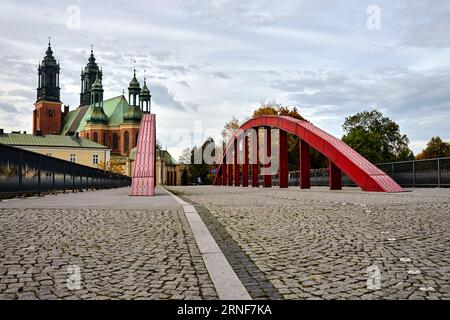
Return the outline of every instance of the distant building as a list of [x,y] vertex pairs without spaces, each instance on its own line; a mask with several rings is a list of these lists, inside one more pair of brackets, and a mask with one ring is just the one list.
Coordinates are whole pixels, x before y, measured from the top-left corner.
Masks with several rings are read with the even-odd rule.
[[[166,185],[170,186],[177,185],[181,185],[181,173],[185,165],[176,163],[177,162],[170,154],[167,150],[163,150],[157,149],[156,152],[156,176],[155,174],[156,185]],[[133,148],[130,153],[129,159],[127,163],[127,169],[126,174],[131,175],[134,169],[134,163],[137,149]]]
[[75,110],[69,111],[69,107],[65,106],[62,112],[61,107],[59,79],[61,67],[54,57],[50,42],[49,42],[46,54],[38,68],[38,79],[37,98],[33,115],[33,135],[53,135],[72,136],[78,133],[80,137],[108,147],[111,151],[111,158],[116,164],[120,164],[125,172],[131,150],[136,146],[140,123],[143,113],[150,113],[151,103],[151,95],[145,79],[142,89],[134,71],[133,77],[128,87],[128,102],[123,94],[107,100],[103,99],[103,87],[102,83],[103,73],[96,62],[92,48],[88,63],[81,72],[80,104]]
[[10,133],[0,133],[0,143],[24,149],[49,156],[96,168],[98,168],[100,163],[108,163],[110,160],[110,149],[100,144],[81,138],[74,136],[48,135],[42,136],[38,136],[30,134]]

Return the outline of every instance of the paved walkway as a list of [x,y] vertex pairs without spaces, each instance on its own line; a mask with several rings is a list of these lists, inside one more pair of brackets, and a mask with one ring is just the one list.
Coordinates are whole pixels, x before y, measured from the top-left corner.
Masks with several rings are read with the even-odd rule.
[[265,189],[202,186],[198,187],[170,187],[174,192],[198,205],[202,218],[210,229],[236,272],[253,298],[275,297],[272,287],[285,299],[450,299],[450,189],[419,189],[399,194],[371,193],[362,192],[355,188],[348,188],[342,191],[330,191],[326,188],[314,188],[302,191],[297,188],[281,189],[277,188]]
[[[333,192],[321,187],[301,191],[297,188],[282,189],[242,188],[202,186],[198,187],[170,187],[182,200],[177,200],[159,187],[154,198],[130,197],[128,188],[0,201],[0,299],[216,299],[236,290],[243,298],[247,295],[255,299],[450,299],[450,189],[419,189],[400,194],[365,193],[353,188]],[[221,272],[225,269],[229,270],[225,278]],[[225,286],[235,283],[229,291]]]
[[129,197],[129,188],[125,188],[36,198],[0,201],[0,299],[217,299],[217,294],[180,205],[162,189],[157,189],[157,195],[152,198]]

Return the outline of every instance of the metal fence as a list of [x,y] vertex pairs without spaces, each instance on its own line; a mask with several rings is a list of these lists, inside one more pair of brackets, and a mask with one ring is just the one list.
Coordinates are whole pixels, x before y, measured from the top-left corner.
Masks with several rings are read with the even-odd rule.
[[131,185],[131,178],[126,176],[74,163],[7,145],[0,144],[0,195],[11,194],[46,193],[51,192],[71,190],[117,188]]
[[[432,159],[408,161],[377,164],[375,165],[386,173],[403,187],[450,187],[450,158],[438,158]],[[328,186],[328,168],[321,169],[311,169],[310,176],[311,186]],[[289,185],[295,186],[299,186],[299,171],[289,172]],[[342,182],[344,186],[357,186],[346,175],[342,174]],[[278,180],[276,176],[273,176],[273,183],[276,184]]]

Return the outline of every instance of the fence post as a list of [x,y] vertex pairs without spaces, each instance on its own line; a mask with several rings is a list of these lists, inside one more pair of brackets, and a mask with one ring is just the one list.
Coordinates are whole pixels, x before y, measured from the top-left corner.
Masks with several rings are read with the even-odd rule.
[[440,163],[440,159],[437,159],[437,171],[438,177],[437,175],[438,179],[438,187],[441,187],[441,176]]
[[64,161],[63,164],[63,193],[67,193],[65,192],[66,190],[66,165]]
[[416,180],[415,165],[415,161],[412,162],[413,178],[413,187],[416,187]]
[[41,155],[39,155],[39,159],[38,174],[38,196],[41,196],[41,157],[42,159]]
[[52,178],[53,192],[54,194],[58,193],[56,192],[55,177],[55,158],[53,158],[52,163]]
[[18,175],[19,183],[19,191],[22,192],[23,190],[23,172],[22,174],[23,168],[23,152],[24,151],[20,150],[20,154],[19,171],[19,177]]

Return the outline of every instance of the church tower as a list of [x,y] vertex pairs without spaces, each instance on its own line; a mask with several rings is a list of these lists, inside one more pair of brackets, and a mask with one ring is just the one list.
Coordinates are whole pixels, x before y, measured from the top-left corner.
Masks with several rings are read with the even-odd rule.
[[49,41],[45,57],[43,59],[38,68],[38,78],[37,99],[34,105],[35,109],[33,112],[33,134],[60,134],[61,129],[62,117],[60,95],[59,77],[60,73],[60,67],[53,55],[50,40]]
[[91,47],[91,53],[89,58],[88,63],[85,67],[81,72],[81,83],[80,102],[80,106],[88,106],[92,104],[92,97],[91,90],[94,83],[98,76],[100,83],[102,80],[102,71],[100,70],[95,58],[94,55],[92,45]]
[[145,113],[151,113],[151,94],[149,89],[147,86],[146,81],[146,77],[144,77],[144,83],[140,96],[140,100],[141,110]]

